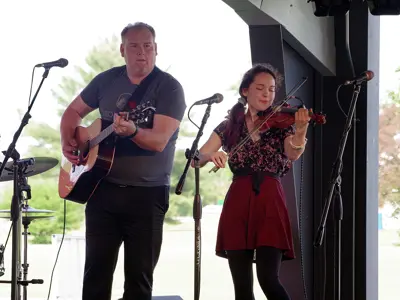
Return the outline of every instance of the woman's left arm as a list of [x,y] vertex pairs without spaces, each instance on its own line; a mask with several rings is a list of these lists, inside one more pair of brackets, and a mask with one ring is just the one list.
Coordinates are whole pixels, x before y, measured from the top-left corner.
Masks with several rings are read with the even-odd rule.
[[296,130],[294,135],[291,135],[285,138],[284,143],[284,147],[285,153],[289,160],[294,161],[298,159],[304,152],[307,141],[306,136],[309,124],[310,119],[310,114],[308,110],[301,107],[295,114],[295,120]]

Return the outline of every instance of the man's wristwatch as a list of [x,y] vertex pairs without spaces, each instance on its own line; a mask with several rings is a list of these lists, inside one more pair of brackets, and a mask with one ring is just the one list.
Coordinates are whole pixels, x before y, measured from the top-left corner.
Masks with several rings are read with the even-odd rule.
[[138,131],[138,127],[136,125],[135,129],[136,128],[134,133],[130,135],[125,137],[127,139],[131,139],[135,137],[137,135]]

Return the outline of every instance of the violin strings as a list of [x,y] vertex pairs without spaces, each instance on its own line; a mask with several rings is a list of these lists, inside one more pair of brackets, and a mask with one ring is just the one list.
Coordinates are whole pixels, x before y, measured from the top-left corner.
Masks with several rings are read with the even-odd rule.
[[[256,127],[242,140],[239,143],[236,147],[234,147],[232,151],[227,155],[229,161],[229,158],[236,154],[251,137],[254,133],[258,130],[284,105],[301,86],[306,82],[308,78],[307,77],[303,77],[303,81],[293,87],[284,99],[281,104],[273,108],[272,112]],[[213,171],[216,172],[219,168],[215,165],[209,172]]]
[[251,137],[251,135],[255,133],[258,130],[284,105],[292,96],[305,82],[305,80],[301,82],[296,86],[294,86],[284,99],[281,104],[273,108],[272,112],[256,127],[247,135],[245,139],[244,139],[235,147],[234,148],[229,155],[229,157],[233,156]]

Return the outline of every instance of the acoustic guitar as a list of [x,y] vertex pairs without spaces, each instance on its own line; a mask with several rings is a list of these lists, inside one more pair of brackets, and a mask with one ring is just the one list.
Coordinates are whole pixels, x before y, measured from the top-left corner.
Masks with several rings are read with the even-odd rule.
[[[78,126],[75,131],[75,139],[78,145],[77,155],[79,159],[78,165],[74,165],[63,156],[61,158],[58,189],[60,198],[72,201],[77,203],[84,204],[90,199],[102,179],[108,175],[112,167],[114,159],[116,142],[118,137],[115,133],[111,122],[100,119],[96,119],[89,127]],[[155,108],[146,103],[148,105],[141,105],[131,112],[123,113],[126,120],[133,120],[136,126],[151,122],[150,120],[154,114]]]

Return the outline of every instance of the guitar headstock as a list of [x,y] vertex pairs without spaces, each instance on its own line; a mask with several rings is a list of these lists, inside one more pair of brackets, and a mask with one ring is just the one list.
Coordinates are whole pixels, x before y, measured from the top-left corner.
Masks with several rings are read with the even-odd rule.
[[134,121],[134,114],[133,114],[130,112],[119,112],[118,115],[122,117],[125,121],[129,121],[130,120]]
[[152,126],[153,118],[153,116],[156,110],[156,108],[152,106],[150,102],[148,100],[148,102],[141,104],[138,105],[134,108],[127,112],[120,112],[119,115],[124,117],[125,121],[132,120],[136,125],[140,125],[142,127],[147,127]]

